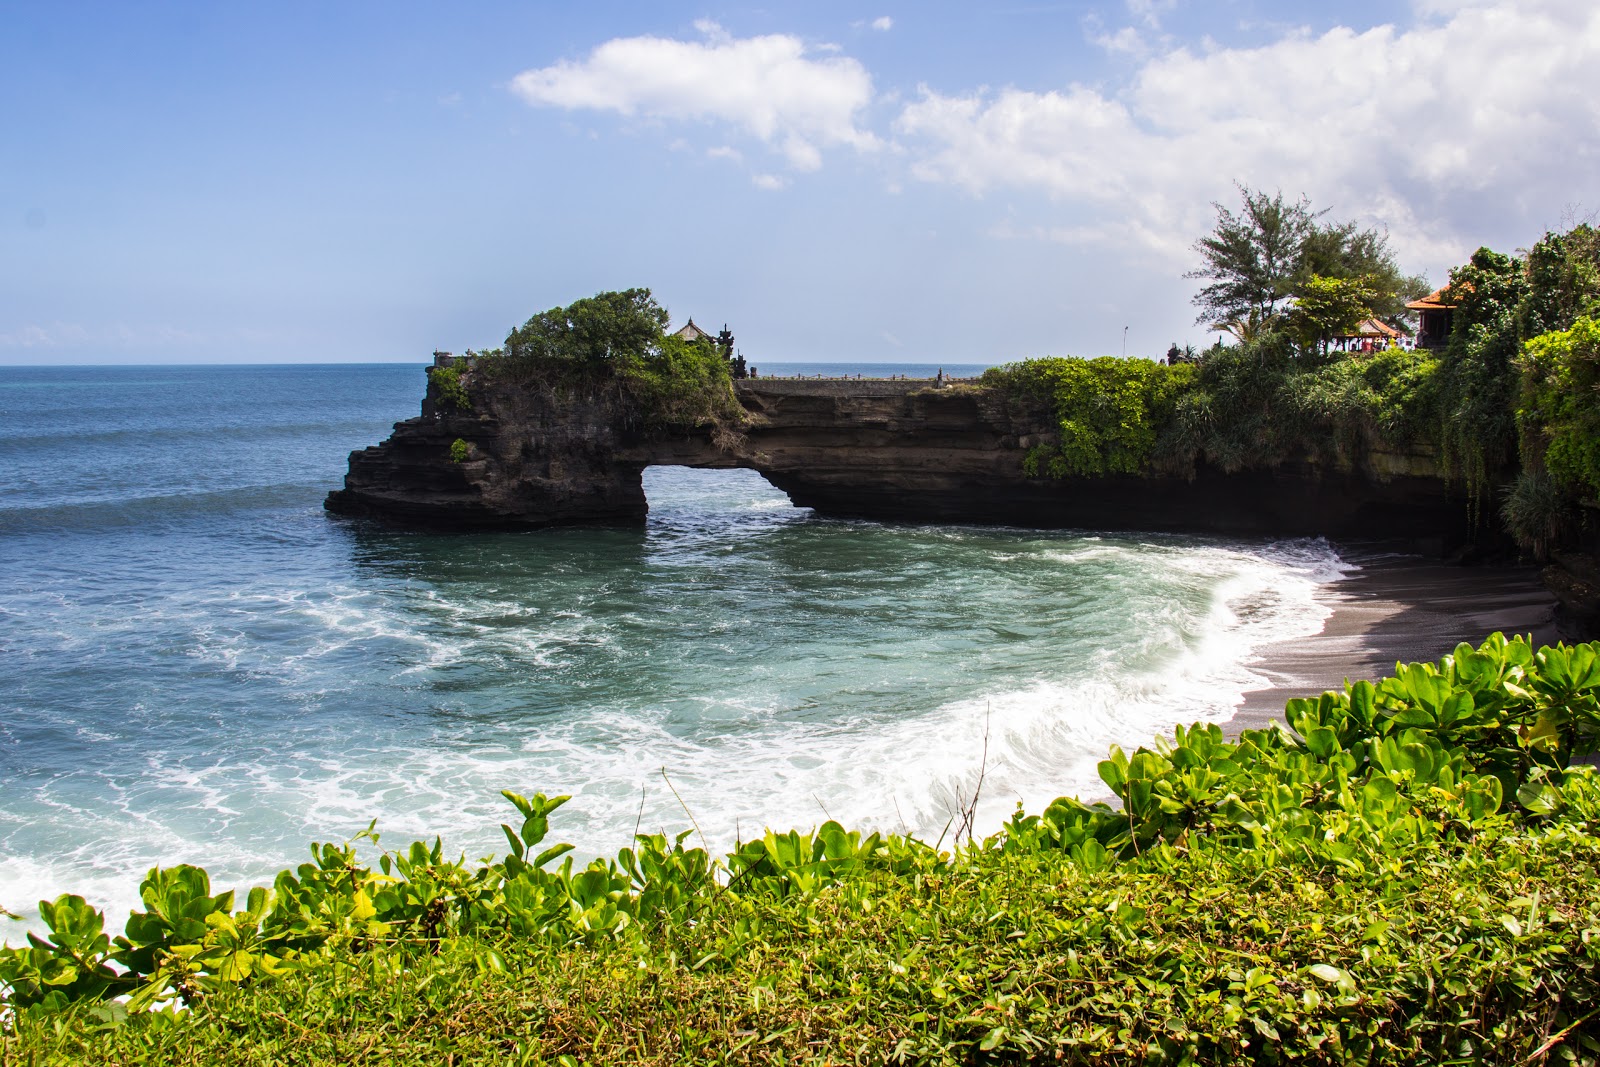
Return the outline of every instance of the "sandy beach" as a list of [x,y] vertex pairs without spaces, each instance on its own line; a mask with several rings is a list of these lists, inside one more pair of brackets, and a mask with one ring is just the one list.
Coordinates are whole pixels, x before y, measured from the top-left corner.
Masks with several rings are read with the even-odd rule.
[[1375,678],[1391,673],[1395,663],[1438,659],[1463,640],[1478,643],[1497,630],[1508,634],[1531,634],[1537,645],[1574,639],[1558,625],[1555,599],[1541,584],[1533,567],[1464,566],[1362,546],[1339,545],[1340,555],[1358,568],[1327,589],[1332,612],[1320,634],[1267,646],[1254,669],[1268,678],[1271,684],[1246,694],[1229,726],[1235,730],[1262,726],[1280,717],[1286,700],[1340,688],[1346,679]]

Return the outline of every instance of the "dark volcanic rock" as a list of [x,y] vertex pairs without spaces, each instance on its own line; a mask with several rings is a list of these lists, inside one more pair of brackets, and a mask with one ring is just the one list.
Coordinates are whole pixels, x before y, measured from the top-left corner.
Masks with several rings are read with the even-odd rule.
[[[1201,464],[1191,477],[1037,478],[1023,474],[1023,458],[1032,445],[1054,442],[1054,421],[1041,403],[973,385],[936,386],[926,381],[827,381],[768,379],[737,382],[735,391],[751,418],[738,439],[714,444],[709,433],[644,433],[620,399],[477,379],[468,364],[462,373],[474,406],[466,413],[445,408],[431,389],[421,417],[397,424],[389,441],[353,454],[345,488],[329,495],[328,510],[435,528],[537,527],[560,524],[639,524],[647,512],[640,475],[653,464],[754,468],[801,505],[832,515],[894,520],[1016,524],[1025,526],[1406,540],[1426,550],[1442,551],[1471,540],[1468,502],[1450,488],[1429,456],[1377,454],[1345,467],[1305,458],[1232,474]],[[458,439],[467,443],[467,458],[454,463],[450,446]]]

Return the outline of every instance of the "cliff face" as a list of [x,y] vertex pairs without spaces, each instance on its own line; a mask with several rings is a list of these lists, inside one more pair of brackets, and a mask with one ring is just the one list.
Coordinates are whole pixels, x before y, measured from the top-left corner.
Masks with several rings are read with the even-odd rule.
[[[1433,552],[1447,550],[1472,538],[1467,501],[1449,489],[1428,455],[1379,454],[1348,470],[1304,459],[1231,475],[1202,465],[1193,477],[1037,478],[1023,474],[1023,456],[1032,445],[1053,441],[1053,420],[1043,404],[972,385],[935,386],[928,382],[762,380],[736,383],[736,394],[750,417],[740,439],[714,444],[707,433],[646,433],[613,396],[577,395],[470,379],[471,411],[446,407],[432,386],[421,417],[397,424],[389,441],[353,454],[345,487],[329,495],[328,510],[435,528],[536,527],[563,524],[639,524],[647,512],[640,476],[644,467],[658,464],[755,469],[799,504],[826,514],[906,521],[940,521],[1099,529],[1403,539]],[[467,445],[464,459],[453,461],[450,446],[459,439]]]
[[[330,493],[324,506],[334,513],[387,519],[406,525],[440,529],[526,528],[566,524],[641,524],[648,510],[640,480],[644,464],[620,461],[617,454],[627,441],[627,413],[615,398],[599,395],[574,395],[506,383],[475,381],[466,375],[473,407],[463,411],[446,402],[431,379],[420,416],[397,424],[389,440],[352,454],[344,488]],[[451,455],[457,440],[465,444],[465,457]]]

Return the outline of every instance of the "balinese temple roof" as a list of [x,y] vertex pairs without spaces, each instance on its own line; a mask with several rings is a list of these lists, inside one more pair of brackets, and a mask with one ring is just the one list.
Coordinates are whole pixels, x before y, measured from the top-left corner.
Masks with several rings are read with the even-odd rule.
[[1448,285],[1417,300],[1408,302],[1405,307],[1412,310],[1447,310],[1457,306],[1450,301]]
[[1400,332],[1382,321],[1374,318],[1364,320],[1349,334],[1344,336],[1352,338],[1371,338],[1376,337],[1395,338],[1400,336]]
[[691,316],[686,325],[673,335],[685,340],[693,341],[703,338],[711,340],[713,336],[696,325]]

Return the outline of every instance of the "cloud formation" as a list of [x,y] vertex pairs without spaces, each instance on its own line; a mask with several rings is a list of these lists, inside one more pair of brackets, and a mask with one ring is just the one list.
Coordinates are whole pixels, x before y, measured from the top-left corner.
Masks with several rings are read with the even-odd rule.
[[696,23],[706,40],[685,41],[649,36],[611,39],[597,47],[584,59],[526,71],[513,78],[512,89],[531,105],[597,110],[653,119],[702,121],[729,124],[779,151],[794,170],[814,170],[822,165],[822,149],[844,145],[864,152],[879,146],[878,138],[859,123],[859,116],[873,98],[872,78],[858,61],[807,46],[799,37],[780,34],[734,39],[713,22]]
[[[1385,220],[1404,254],[1432,261],[1459,256],[1458,229],[1486,197],[1512,198],[1522,214],[1549,211],[1535,225],[1556,224],[1574,174],[1600,173],[1600,100],[1593,72],[1600,66],[1600,9],[1587,0],[1480,3],[1428,0],[1421,24],[1402,30],[1388,25],[1359,33],[1342,27],[1320,35],[1298,32],[1257,48],[1170,49],[1145,61],[1122,93],[1078,86],[1043,93],[1018,89],[946,95],[925,88],[895,121],[896,132],[912,153],[915,176],[979,193],[1009,188],[1042,190],[1059,200],[1083,205],[1102,221],[1055,231],[1068,240],[1135,240],[1177,255],[1210,222],[1210,200],[1232,200],[1231,181],[1308,196],[1345,216]],[[1153,17],[1163,5],[1129,3],[1134,14]]]

